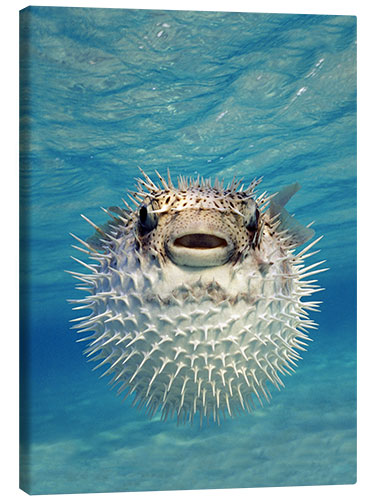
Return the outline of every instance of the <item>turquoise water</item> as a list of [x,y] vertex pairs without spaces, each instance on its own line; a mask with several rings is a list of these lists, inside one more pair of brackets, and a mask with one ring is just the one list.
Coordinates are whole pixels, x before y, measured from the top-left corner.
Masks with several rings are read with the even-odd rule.
[[[356,482],[356,22],[354,17],[93,9],[45,8],[33,7],[22,12],[21,41],[22,86],[21,97],[21,206],[23,214],[21,292],[23,323],[21,414],[21,486],[29,492],[39,494],[333,484],[348,484]],[[274,392],[271,403],[251,414],[225,421],[221,427],[178,426],[173,422],[161,423],[156,418],[150,421],[108,390],[106,379],[99,379],[83,356],[69,322],[74,315],[66,299],[80,297],[65,269],[79,269],[71,259],[71,232],[85,238],[92,234],[81,213],[101,224],[107,218],[99,208],[120,204],[140,166],[148,173],[170,169],[172,176],[199,174],[231,180],[234,174],[249,181],[263,175],[262,187],[270,192],[298,180],[303,188],[287,207],[305,224],[313,220],[317,235],[324,234],[319,257],[326,259],[331,270],[318,278],[325,290],[316,298],[323,301],[321,312],[312,316],[321,325],[296,373],[285,380],[286,389]]]

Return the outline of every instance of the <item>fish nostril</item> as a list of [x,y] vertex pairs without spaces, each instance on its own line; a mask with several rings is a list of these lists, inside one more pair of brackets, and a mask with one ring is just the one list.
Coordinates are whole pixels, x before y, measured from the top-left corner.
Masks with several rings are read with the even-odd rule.
[[208,234],[192,233],[193,234],[188,234],[178,238],[174,242],[174,246],[196,249],[209,249],[221,247],[225,247],[228,245],[226,240],[217,236]]

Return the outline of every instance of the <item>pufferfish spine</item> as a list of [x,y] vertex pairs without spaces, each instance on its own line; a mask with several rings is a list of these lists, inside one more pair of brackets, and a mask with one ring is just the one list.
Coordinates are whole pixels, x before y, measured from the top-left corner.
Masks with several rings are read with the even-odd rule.
[[78,288],[87,292],[87,297],[70,301],[79,305],[73,309],[90,309],[89,315],[74,319],[79,334],[90,334],[78,340],[88,343],[85,353],[91,361],[98,362],[94,369],[106,367],[101,376],[111,375],[110,385],[117,386],[118,394],[132,397],[132,405],[145,410],[151,418],[158,412],[163,420],[177,417],[178,422],[192,422],[197,414],[201,424],[211,419],[220,425],[221,418],[251,411],[271,397],[269,386],[284,387],[282,377],[293,372],[309,340],[308,330],[318,327],[308,316],[308,311],[317,311],[320,302],[305,299],[321,290],[314,279],[305,280],[327,269],[317,269],[325,260],[305,267],[304,260],[318,252],[308,252],[322,237],[315,240],[297,254],[294,249],[314,236],[311,227],[303,227],[283,207],[299,187],[297,183],[272,196],[256,196],[255,189],[261,180],[254,180],[246,190],[242,182],[233,180],[225,189],[223,182],[198,179],[180,178],[177,187],[157,173],[161,186],[154,183],[143,171],[144,179],[138,179],[137,191],[130,195],[134,209],[124,199],[125,209],[113,207],[105,211],[112,220],[101,228],[82,215],[95,229],[95,235],[86,241],[72,235],[84,248],[74,246],[96,263],[88,263],[72,258],[85,267],[85,273],[71,272],[82,284]]

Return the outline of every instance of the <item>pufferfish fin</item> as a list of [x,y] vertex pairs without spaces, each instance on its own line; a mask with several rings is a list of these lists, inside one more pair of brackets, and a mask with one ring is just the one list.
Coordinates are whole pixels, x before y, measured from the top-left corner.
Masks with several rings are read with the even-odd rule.
[[128,218],[129,213],[130,215],[130,210],[127,210],[117,206],[112,206],[108,208],[108,210],[114,213],[116,213],[124,218]]
[[280,232],[286,230],[290,236],[289,244],[298,246],[310,240],[314,236],[315,231],[309,227],[306,227],[300,223],[293,217],[288,212],[284,207],[290,199],[301,187],[297,182],[293,184],[285,187],[278,192],[271,200],[269,209],[271,218],[272,218],[279,214],[278,218],[280,222],[279,226],[277,227],[277,231]]
[[114,217],[105,223],[99,226],[99,230],[96,230],[95,233],[86,240],[89,245],[97,250],[103,250],[104,246],[105,246],[107,241],[111,241],[109,237],[106,238],[106,235],[110,235],[116,238],[120,235],[123,230],[124,226],[124,219],[128,220],[129,218],[130,211],[121,208],[116,206],[111,206],[107,210],[121,216],[122,220],[116,217]]

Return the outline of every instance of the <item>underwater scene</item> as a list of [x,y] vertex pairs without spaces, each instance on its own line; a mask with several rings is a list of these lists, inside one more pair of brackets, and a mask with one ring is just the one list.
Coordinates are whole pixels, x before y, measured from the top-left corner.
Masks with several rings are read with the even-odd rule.
[[[29,494],[84,493],[354,484],[356,473],[356,17],[342,16],[41,7],[30,7],[20,12],[21,85],[20,98],[20,261],[21,334],[20,487]],[[170,273],[169,282],[181,280],[182,286],[203,266],[196,253],[208,255],[212,313],[189,310],[189,287],[173,298],[185,323],[176,330],[177,314],[163,294],[170,284],[155,282],[157,273],[147,278],[160,295],[157,308],[148,310],[147,284],[138,298],[138,307],[130,299],[125,320],[120,307],[107,316],[110,298],[95,310],[100,326],[96,337],[77,343],[90,335],[89,309],[72,309],[92,304],[85,289],[92,284],[92,251],[114,277],[110,285],[119,290],[126,276],[136,290],[147,274],[112,271],[118,260],[104,259],[105,249],[118,250],[116,229],[130,220],[128,203],[136,216],[134,245],[126,263],[140,262],[138,242],[146,241],[150,252],[181,265],[181,275]],[[257,305],[251,300],[261,281],[263,296],[276,284],[268,278],[268,257],[278,265],[277,279],[283,284],[270,318],[258,328],[244,324],[240,335],[257,332],[255,353],[245,346],[234,362],[231,357],[233,341],[221,301],[221,261],[236,258],[236,265],[255,255],[257,270],[248,281],[248,294],[226,302],[236,319],[245,316],[255,324]],[[197,328],[206,335],[215,317],[228,345],[227,352],[212,339],[205,374],[212,388],[194,397],[192,380],[182,360]],[[293,256],[322,236],[308,253],[319,250],[298,274],[310,283],[300,290],[283,270]],[[197,217],[194,231],[186,232],[185,205],[216,208],[212,221],[217,233],[202,236],[206,221]],[[290,331],[296,323],[303,330],[288,343],[271,330],[283,315]],[[140,314],[147,316],[150,344],[143,360],[131,344],[141,345]],[[99,335],[111,328],[122,357],[114,358]],[[165,353],[172,329],[175,354],[161,357],[166,366],[151,365],[155,349]],[[205,356],[197,342],[190,354],[192,373]],[[284,302],[287,292],[293,295],[289,302],[310,301],[307,315]],[[189,199],[172,198],[171,182],[181,190],[197,189]],[[101,344],[109,362],[92,371],[105,357],[92,363]],[[241,245],[242,234],[252,235],[251,248],[235,252]],[[103,298],[109,295],[105,279],[97,278]],[[243,268],[237,267],[231,282],[241,282]],[[77,332],[75,319],[81,317],[85,333]],[[231,218],[230,239],[223,225]],[[208,178],[219,194],[212,195],[207,182]],[[213,368],[214,352],[221,360]],[[245,366],[255,366],[250,378]],[[236,227],[238,220],[245,221],[246,227]],[[125,322],[126,335],[117,329]],[[287,235],[276,237],[277,227]],[[105,225],[111,219],[113,232]],[[180,220],[177,230],[171,221]]]

